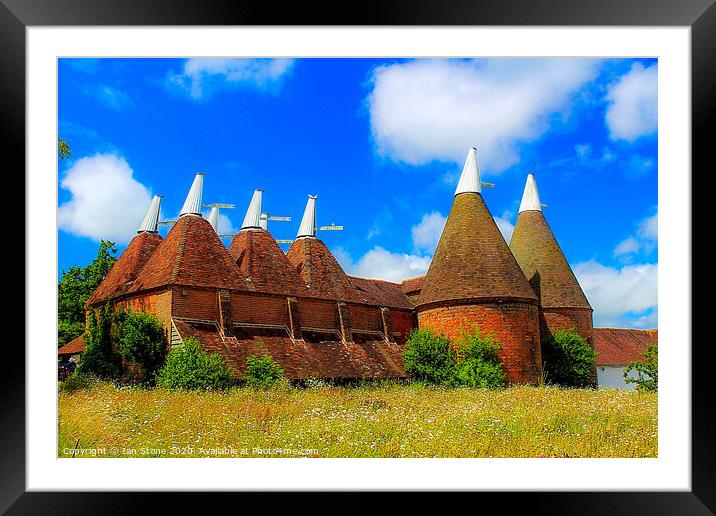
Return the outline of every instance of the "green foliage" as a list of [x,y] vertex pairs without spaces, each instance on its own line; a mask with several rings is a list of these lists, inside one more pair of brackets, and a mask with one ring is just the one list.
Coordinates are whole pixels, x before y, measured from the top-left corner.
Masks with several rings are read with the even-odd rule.
[[111,334],[112,324],[112,317],[111,306],[108,304],[97,310],[98,314],[93,310],[89,315],[89,328],[86,338],[86,348],[78,367],[78,373],[95,375],[100,378],[110,378],[118,376],[120,372],[120,356],[112,351],[112,338]]
[[573,330],[558,330],[542,343],[542,351],[543,367],[548,383],[569,387],[584,388],[592,386],[592,375],[595,367],[596,353],[584,338],[579,335]]
[[[656,344],[650,344],[647,349],[644,356],[645,360],[643,362],[639,361],[632,362],[628,364],[624,372],[625,383],[636,383],[638,390],[654,391],[658,391],[658,348]],[[632,371],[637,371],[638,378],[633,378],[627,375]]]
[[471,387],[484,388],[503,388],[506,384],[506,376],[503,370],[503,365],[498,353],[501,344],[491,335],[482,336],[477,327],[471,332],[464,332],[461,338],[455,342],[456,356],[456,376],[460,384]]
[[58,154],[61,160],[67,159],[67,158],[71,157],[72,153],[71,149],[68,143],[62,138],[58,136]]
[[118,329],[117,345],[119,352],[125,359],[137,362],[142,367],[145,378],[152,378],[157,369],[162,366],[165,355],[166,346],[163,327],[161,321],[149,313],[128,311],[116,314],[116,318]]
[[84,322],[69,322],[60,320],[58,323],[58,349],[84,333],[85,329],[85,325]]
[[76,372],[60,383],[59,388],[60,392],[70,393],[82,389],[86,389],[98,384],[100,380],[96,376],[89,374],[83,374],[79,372]]
[[108,272],[116,260],[117,249],[114,242],[102,240],[96,258],[86,267],[74,266],[63,272],[62,277],[58,284],[58,320],[67,323],[85,323],[84,304]]
[[258,356],[254,355],[249,355],[246,359],[246,384],[249,386],[262,388],[266,389],[281,383],[284,377],[284,372],[281,366],[273,360],[273,358],[269,355]]
[[449,339],[443,335],[438,335],[428,328],[412,330],[403,353],[405,371],[419,381],[441,385],[453,385],[455,381],[455,360],[453,356]]
[[173,349],[167,356],[165,364],[156,374],[156,382],[158,386],[172,389],[195,390],[219,390],[229,388],[235,383],[231,370],[218,353],[208,353],[204,351],[198,339],[190,338],[184,342],[183,346]]

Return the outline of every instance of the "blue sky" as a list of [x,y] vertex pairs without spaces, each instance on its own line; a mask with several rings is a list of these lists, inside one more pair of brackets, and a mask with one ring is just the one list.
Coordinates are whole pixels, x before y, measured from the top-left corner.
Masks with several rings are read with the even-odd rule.
[[116,240],[121,250],[128,243],[154,193],[163,194],[162,217],[175,218],[196,172],[205,172],[204,202],[236,203],[236,209],[222,211],[221,232],[231,233],[239,227],[255,187],[264,189],[264,211],[293,217],[292,222],[271,222],[270,229],[276,238],[294,238],[308,194],[317,194],[317,224],[342,223],[346,230],[319,234],[349,273],[398,280],[424,274],[451,205],[454,189],[469,146],[476,146],[483,180],[497,185],[483,192],[486,202],[507,239],[514,224],[527,173],[535,173],[546,216],[595,310],[596,326],[653,327],[657,326],[657,129],[656,125],[657,61],[650,59],[479,59],[475,60],[331,59],[59,59],[59,134],[69,142],[74,156],[59,162],[58,202],[59,272],[75,264],[86,264],[95,256],[100,238]]

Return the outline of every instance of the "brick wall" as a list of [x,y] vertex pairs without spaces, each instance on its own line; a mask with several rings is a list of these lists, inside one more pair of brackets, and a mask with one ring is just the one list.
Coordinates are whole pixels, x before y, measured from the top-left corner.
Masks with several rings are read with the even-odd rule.
[[305,327],[339,329],[337,306],[335,301],[325,300],[319,300],[300,298],[298,300],[298,307],[302,326]]
[[288,309],[286,297],[280,296],[263,295],[258,293],[246,293],[232,292],[231,298],[232,312],[234,322],[241,323],[289,325],[288,313]]
[[218,294],[216,290],[193,289],[188,287],[175,287],[173,290],[172,303],[172,315],[180,317],[207,320],[219,320]]
[[348,306],[352,328],[365,330],[378,331],[382,331],[382,321],[379,307],[375,306],[369,306],[350,304]]
[[392,322],[392,328],[394,333],[400,333],[400,335],[396,335],[395,338],[396,342],[403,343],[407,340],[412,330],[418,327],[418,322],[416,314],[414,311],[395,309],[391,309],[390,315]]
[[484,334],[492,333],[501,344],[500,355],[504,365],[504,370],[510,383],[523,383],[538,384],[542,370],[538,310],[537,306],[525,303],[512,302],[510,303],[491,303],[467,305],[440,306],[419,311],[418,316],[419,326],[431,328],[452,338],[460,337],[462,329],[469,329],[476,324]]
[[145,294],[131,297],[120,300],[115,303],[115,310],[123,310],[130,309],[137,312],[144,312],[151,313],[162,321],[166,337],[168,341],[171,330],[172,290],[162,292]]
[[562,329],[573,329],[593,346],[593,337],[592,314],[591,310],[571,308],[540,308],[540,324],[541,338],[546,339],[552,332]]

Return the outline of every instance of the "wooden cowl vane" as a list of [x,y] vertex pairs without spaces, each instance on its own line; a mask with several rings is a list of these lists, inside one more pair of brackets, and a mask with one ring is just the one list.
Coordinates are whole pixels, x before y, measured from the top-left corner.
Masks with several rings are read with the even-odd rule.
[[429,327],[454,339],[461,336],[462,332],[477,326],[483,334],[492,333],[501,344],[500,352],[508,379],[512,383],[538,383],[541,373],[541,360],[538,315],[538,299],[507,245],[482,197],[482,188],[475,147],[469,151],[455,195],[454,201],[417,301],[419,327]]
[[540,299],[541,313],[541,327],[543,338],[556,329],[575,329],[585,338],[591,341],[592,333],[592,309],[553,233],[543,213],[534,175],[529,173],[527,180],[516,224],[510,242],[510,248],[525,275]]

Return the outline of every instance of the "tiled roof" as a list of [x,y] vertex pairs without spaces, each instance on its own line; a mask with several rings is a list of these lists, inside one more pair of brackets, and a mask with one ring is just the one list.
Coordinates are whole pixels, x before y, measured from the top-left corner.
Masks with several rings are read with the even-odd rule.
[[142,232],[132,239],[122,254],[113,265],[105,277],[92,294],[88,300],[89,305],[96,304],[120,295],[124,293],[130,288],[138,273],[162,241],[162,237],[155,233]]
[[253,289],[242,277],[240,271],[233,262],[227,250],[207,220],[198,216],[184,215],[178,220],[141,270],[127,292],[135,292],[167,285],[180,285],[226,289]]
[[364,278],[349,276],[350,280],[359,291],[366,297],[368,302],[375,305],[389,307],[394,307],[412,309],[410,301],[403,292],[400,284],[382,280]]
[[84,339],[84,335],[80,335],[65,345],[58,349],[58,355],[67,354],[76,354],[84,352],[86,345]]
[[550,228],[542,212],[536,210],[520,212],[510,242],[510,248],[525,275],[540,298],[541,305],[546,308],[568,307],[573,308],[591,308],[589,303]]
[[287,256],[293,266],[298,272],[307,288],[308,296],[361,303],[367,302],[365,298],[355,287],[324,243],[319,239],[312,237],[295,239],[288,251]]
[[324,340],[317,342],[309,342],[301,340],[292,341],[285,333],[267,331],[262,335],[257,330],[241,335],[241,330],[237,330],[238,338],[222,339],[215,326],[174,320],[175,325],[183,340],[193,336],[198,338],[205,350],[221,354],[236,376],[242,378],[245,374],[245,359],[250,355],[270,355],[284,370],[286,376],[291,379],[316,378],[371,378],[406,377],[402,360],[403,346],[395,343],[388,343],[382,340],[350,343],[344,343],[339,340]]
[[403,280],[401,284],[402,291],[407,294],[418,292],[422,289],[425,279],[425,275],[414,278]]
[[306,289],[301,278],[275,240],[268,231],[261,229],[247,229],[241,231],[234,236],[229,248],[229,253],[233,262],[237,264],[243,275],[250,279],[257,291],[278,293],[295,296],[305,294]]
[[597,354],[596,365],[624,366],[633,361],[643,361],[645,352],[650,344],[658,344],[658,329],[648,330],[605,328],[593,328],[593,341]]
[[537,298],[507,245],[484,201],[480,193],[463,193],[456,196],[425,279],[418,301],[418,308],[423,305],[443,301],[466,299],[503,298],[513,298],[537,301]]

